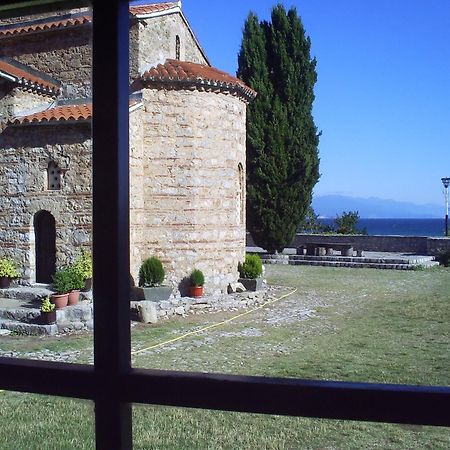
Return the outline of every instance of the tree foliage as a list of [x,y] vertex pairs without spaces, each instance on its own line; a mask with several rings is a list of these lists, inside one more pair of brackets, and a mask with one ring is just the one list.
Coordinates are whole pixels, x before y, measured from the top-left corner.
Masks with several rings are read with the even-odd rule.
[[357,228],[358,223],[359,219],[359,215],[358,211],[350,211],[348,212],[343,212],[342,215],[336,217],[334,221],[335,223],[335,229],[336,233],[341,234],[362,234],[367,235],[367,231],[366,228],[360,229]]
[[281,4],[272,9],[271,22],[259,21],[255,14],[250,13],[245,24],[239,59],[238,76],[258,93],[257,98],[249,105],[247,115],[247,226],[256,244],[271,252],[280,251],[292,241],[298,226],[304,217],[311,203],[312,190],[319,178],[319,165],[318,148],[319,138],[312,114],[314,95],[313,89],[317,79],[316,62],[310,55],[311,44],[294,7],[287,12]]

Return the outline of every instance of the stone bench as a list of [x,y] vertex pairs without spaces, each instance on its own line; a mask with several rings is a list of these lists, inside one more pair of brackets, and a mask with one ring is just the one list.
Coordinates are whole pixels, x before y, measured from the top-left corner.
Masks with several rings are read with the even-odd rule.
[[[341,256],[353,256],[354,249],[353,244],[349,243],[341,243],[319,242],[309,242],[305,246],[297,247],[297,254],[303,255],[306,246],[306,255],[315,256],[329,256],[333,255],[333,250],[340,251]],[[363,256],[363,251],[357,248],[357,256]]]

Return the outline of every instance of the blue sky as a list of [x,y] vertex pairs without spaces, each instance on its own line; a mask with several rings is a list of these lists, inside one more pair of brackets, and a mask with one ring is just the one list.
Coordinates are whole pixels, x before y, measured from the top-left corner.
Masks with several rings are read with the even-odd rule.
[[[318,78],[314,115],[317,127],[323,132],[320,144],[321,178],[315,189],[315,195],[336,194],[364,197],[375,197],[420,203],[443,204],[441,176],[450,176],[450,0],[293,0],[282,2],[286,7],[295,6],[312,41],[312,53],[317,59]],[[250,9],[261,19],[270,19],[270,9],[277,1],[257,0],[216,2],[209,0],[183,0],[182,8],[213,65],[235,75],[243,25]]]

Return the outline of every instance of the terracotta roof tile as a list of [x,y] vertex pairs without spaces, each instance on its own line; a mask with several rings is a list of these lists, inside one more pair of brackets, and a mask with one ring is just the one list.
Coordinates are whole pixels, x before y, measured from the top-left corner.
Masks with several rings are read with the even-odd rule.
[[[90,23],[92,22],[92,16],[87,10],[85,14],[62,18],[60,17],[51,17],[46,20],[42,20],[38,22],[20,23],[12,24],[8,26],[4,26],[0,28],[0,38],[3,38],[26,34],[52,30],[57,29],[74,27]],[[151,3],[142,5],[130,6],[130,15],[135,16],[150,14],[167,11],[181,6],[179,2],[164,2],[162,3]]]
[[[65,122],[74,122],[91,120],[92,116],[92,103],[83,103],[81,104],[61,105],[35,113],[24,116],[16,117],[8,122],[11,125],[26,125]],[[140,103],[140,100],[130,99],[129,103],[129,107],[132,108]]]
[[60,90],[60,86],[55,79],[55,82],[40,77],[31,71],[28,71],[26,66],[18,63],[13,63],[0,58],[0,77],[9,79],[21,87],[50,95],[57,95]]
[[25,116],[17,117],[9,122],[11,125],[35,124],[49,122],[61,122],[72,121],[89,120],[92,116],[92,104],[79,104],[77,105],[63,105]]
[[14,24],[8,27],[2,27],[0,30],[0,37],[8,37],[25,34],[62,28],[67,28],[86,24],[92,22],[92,16],[88,14],[85,15],[61,19],[56,17],[52,18],[45,22],[32,23],[26,24]]
[[158,84],[180,84],[185,86],[189,85],[201,89],[212,90],[216,89],[239,95],[249,100],[256,97],[256,92],[239,79],[215,68],[208,66],[195,63],[170,59],[167,59],[165,63],[152,68],[144,73],[141,78],[141,82],[145,85],[153,83]]
[[165,2],[161,3],[156,3],[141,5],[130,6],[130,13],[134,16],[150,14],[154,13],[163,12],[172,9],[181,7],[180,2]]

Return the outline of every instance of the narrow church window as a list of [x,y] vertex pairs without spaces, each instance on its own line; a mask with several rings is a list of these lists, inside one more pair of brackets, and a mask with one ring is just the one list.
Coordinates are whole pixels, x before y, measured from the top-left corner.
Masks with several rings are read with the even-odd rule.
[[61,175],[62,171],[54,161],[52,161],[48,164],[47,173],[47,190],[60,190],[61,188]]
[[241,163],[239,163],[238,166],[238,210],[239,218],[238,223],[240,224],[244,224],[245,220],[245,187],[244,172],[243,167]]
[[179,35],[176,35],[176,41],[175,56],[176,54],[175,59],[180,60],[180,39]]

